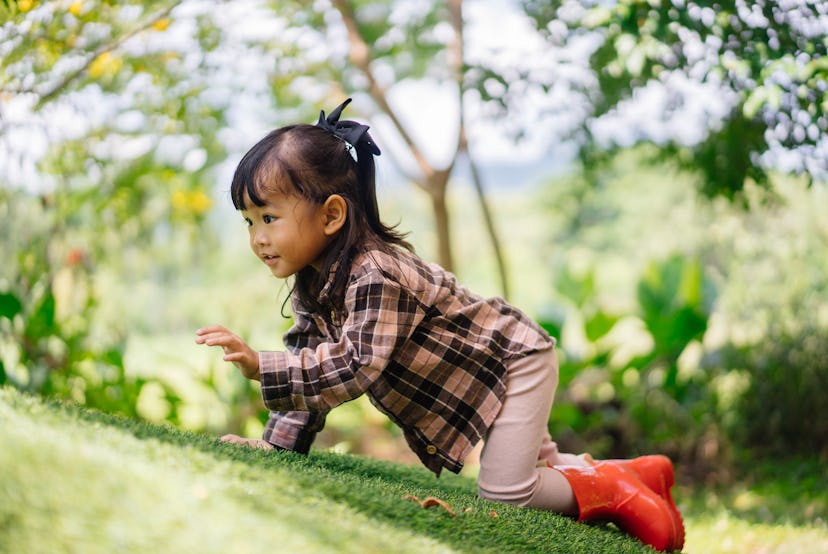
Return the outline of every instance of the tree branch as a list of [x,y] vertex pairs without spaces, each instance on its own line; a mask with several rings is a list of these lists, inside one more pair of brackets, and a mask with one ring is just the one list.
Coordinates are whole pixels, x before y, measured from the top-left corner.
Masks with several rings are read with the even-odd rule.
[[350,47],[349,57],[351,61],[363,74],[369,82],[369,93],[380,108],[391,120],[394,126],[413,155],[424,177],[422,180],[413,180],[417,185],[431,193],[430,187],[436,170],[428,161],[417,146],[388,103],[386,92],[377,81],[371,66],[371,56],[369,47],[360,33],[356,18],[350,3],[345,0],[332,0],[333,5],[339,12],[347,29]]
[[74,81],[81,77],[88,69],[91,64],[100,56],[105,53],[114,51],[124,43],[131,38],[146,30],[160,20],[168,16],[174,8],[180,4],[182,0],[178,0],[169,6],[149,19],[143,24],[118,37],[111,42],[103,45],[94,50],[87,58],[81,67],[67,75],[59,82],[46,92],[40,95],[36,109],[38,109],[58,95]]

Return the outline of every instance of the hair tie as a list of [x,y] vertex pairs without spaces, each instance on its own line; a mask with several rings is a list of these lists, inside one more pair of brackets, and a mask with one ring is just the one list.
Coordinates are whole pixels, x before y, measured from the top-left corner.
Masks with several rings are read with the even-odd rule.
[[330,132],[345,142],[352,157],[355,161],[357,160],[356,147],[361,141],[365,144],[373,155],[380,155],[380,150],[373,141],[368,132],[369,126],[350,120],[339,121],[339,117],[346,106],[353,100],[349,98],[336,108],[326,118],[324,110],[320,111],[320,116],[316,126],[320,127]]

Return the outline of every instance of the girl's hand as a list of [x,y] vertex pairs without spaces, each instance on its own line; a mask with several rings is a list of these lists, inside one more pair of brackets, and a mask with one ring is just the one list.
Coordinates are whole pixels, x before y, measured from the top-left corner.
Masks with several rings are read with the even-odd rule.
[[197,331],[196,343],[211,346],[221,346],[225,353],[223,360],[234,364],[246,378],[253,380],[260,380],[258,353],[251,348],[239,337],[222,326],[215,325],[202,328]]
[[254,439],[241,437],[233,434],[227,434],[220,438],[221,442],[226,442],[243,445],[252,448],[266,450],[272,450],[275,448],[272,444],[260,439]]

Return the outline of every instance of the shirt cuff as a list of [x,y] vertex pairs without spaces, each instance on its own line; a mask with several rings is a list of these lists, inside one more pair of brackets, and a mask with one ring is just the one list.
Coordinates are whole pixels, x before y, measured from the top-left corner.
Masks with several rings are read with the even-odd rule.
[[301,426],[290,423],[283,417],[271,417],[263,433],[263,440],[282,450],[289,450],[303,454],[308,454],[311,446],[318,432]]

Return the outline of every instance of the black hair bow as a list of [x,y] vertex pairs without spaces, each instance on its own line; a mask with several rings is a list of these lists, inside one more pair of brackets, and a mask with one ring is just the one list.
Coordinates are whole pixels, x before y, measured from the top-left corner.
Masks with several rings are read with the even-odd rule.
[[[361,141],[365,144],[373,155],[380,155],[380,151],[368,132],[369,126],[350,120],[339,120],[341,114],[345,107],[353,100],[349,98],[336,108],[326,118],[324,110],[320,112],[320,116],[316,125],[327,130],[346,142],[349,147],[355,148]],[[353,157],[355,152],[350,149]]]

